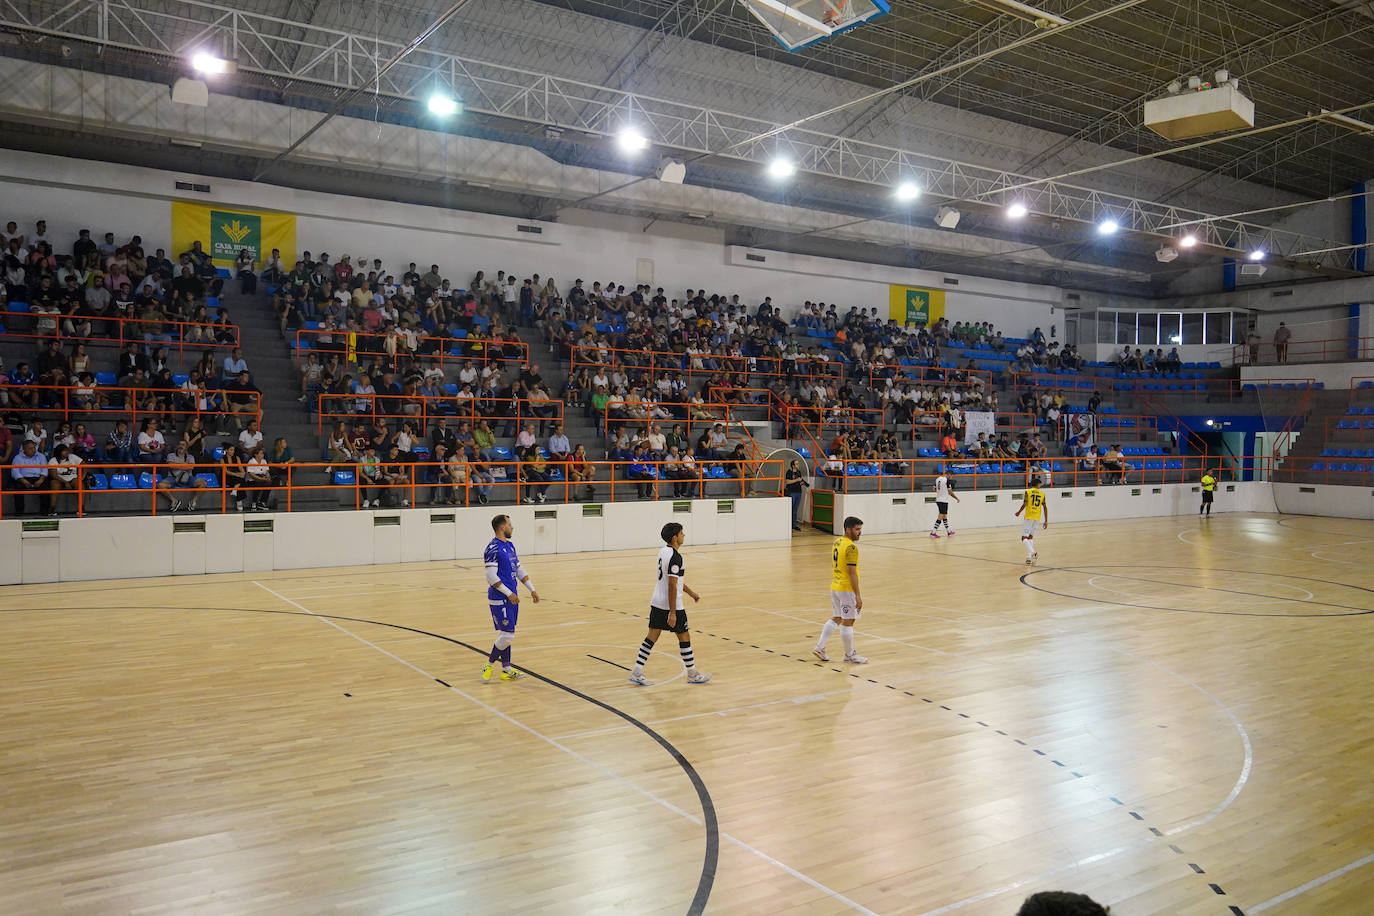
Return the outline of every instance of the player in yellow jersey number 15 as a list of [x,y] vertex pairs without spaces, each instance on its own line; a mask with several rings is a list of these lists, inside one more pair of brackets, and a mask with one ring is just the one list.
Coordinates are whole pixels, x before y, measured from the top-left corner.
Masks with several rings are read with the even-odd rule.
[[1034,534],[1038,522],[1043,530],[1048,527],[1048,507],[1044,492],[1040,489],[1041,477],[1033,476],[1020,506],[1014,515],[1021,516],[1024,511],[1021,539],[1026,551],[1026,565],[1033,565],[1038,558],[1034,542]]

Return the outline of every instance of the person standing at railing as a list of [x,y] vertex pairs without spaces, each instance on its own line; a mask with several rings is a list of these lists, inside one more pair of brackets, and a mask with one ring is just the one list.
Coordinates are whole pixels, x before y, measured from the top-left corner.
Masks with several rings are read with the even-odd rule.
[[802,531],[799,519],[800,510],[805,494],[805,490],[811,486],[804,473],[799,460],[792,459],[785,473],[784,491],[791,501],[792,513],[792,531]]
[[1275,349],[1277,363],[1282,364],[1287,363],[1288,349],[1292,334],[1291,330],[1286,325],[1286,323],[1281,321],[1275,331],[1273,341]]
[[50,512],[50,497],[48,493],[49,460],[45,454],[38,450],[36,442],[27,438],[22,445],[20,453],[14,456],[11,462],[10,474],[14,496],[16,515],[22,516],[27,514],[27,493],[37,492],[40,512],[46,514]]

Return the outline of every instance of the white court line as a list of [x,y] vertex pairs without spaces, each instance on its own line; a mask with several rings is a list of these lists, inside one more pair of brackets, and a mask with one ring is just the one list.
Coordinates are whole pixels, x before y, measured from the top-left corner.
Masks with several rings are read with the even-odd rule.
[[[702,826],[702,820],[641,786],[505,713],[456,687],[449,686],[448,690],[531,735],[560,750],[582,763],[616,781],[698,826]],[[839,902],[866,916],[878,915],[847,897],[729,834],[722,830],[721,837]],[[439,679],[420,668],[333,621],[282,595],[257,580],[252,580],[254,584],[273,596],[401,664],[432,681]]]
[[[843,693],[852,693],[854,687],[873,689],[874,685],[865,682],[852,684],[843,689],[797,697],[792,697],[705,712],[653,720],[646,720],[645,724],[653,726],[692,719],[726,715],[731,713],[783,704],[799,704],[816,701],[823,698]],[[573,739],[605,734],[634,727],[629,724],[554,736],[556,740]]]
[[[1097,584],[1097,579],[1113,579],[1122,577],[1107,573],[1093,576],[1087,580],[1089,585],[1100,590],[1120,595],[1137,600],[1152,600],[1166,596],[1148,593],[1122,591]],[[1285,583],[1264,583],[1272,586],[1292,589],[1303,593],[1307,596],[1296,600],[1303,602],[1310,602],[1315,600],[1314,594],[1310,591],[1303,588]],[[1196,586],[1153,579],[1151,584],[1161,585],[1174,588],[1200,589],[1211,590],[1208,586]],[[1251,595],[1253,599],[1290,602],[1295,599],[1287,599],[1277,596]]]
[[[867,639],[898,644],[921,650],[943,655],[967,658],[979,665],[992,666],[992,663],[977,659],[966,653],[946,651],[901,640],[882,636],[859,630],[855,627],[854,631],[856,636],[861,636]],[[807,618],[747,605],[730,605],[729,607],[736,607],[785,618],[818,626],[823,625],[823,620],[819,622],[814,618]],[[830,619],[832,609],[817,609],[816,614],[825,615],[823,619]]]
[[1258,914],[1290,900],[1300,895],[1374,862],[1374,853],[1360,859],[1256,905],[1246,908],[1246,912],[1253,914]]

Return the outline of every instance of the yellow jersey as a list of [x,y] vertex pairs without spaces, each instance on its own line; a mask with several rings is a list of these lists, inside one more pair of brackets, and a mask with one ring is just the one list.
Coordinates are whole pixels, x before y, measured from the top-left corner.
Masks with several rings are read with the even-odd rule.
[[1209,492],[1214,491],[1217,483],[1216,479],[1209,475],[1203,475],[1200,482],[1203,490]]
[[855,588],[850,581],[848,573],[849,568],[853,566],[857,579],[858,555],[858,548],[854,541],[844,536],[835,539],[832,551],[833,574],[831,587],[831,591],[850,592]]
[[1025,494],[1024,503],[1024,517],[1028,520],[1038,520],[1042,519],[1045,503],[1045,493],[1038,488],[1028,488]]

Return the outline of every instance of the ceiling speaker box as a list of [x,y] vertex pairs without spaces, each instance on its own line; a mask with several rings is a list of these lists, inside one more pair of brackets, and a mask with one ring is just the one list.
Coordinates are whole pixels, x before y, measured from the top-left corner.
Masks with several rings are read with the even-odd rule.
[[1239,272],[1241,276],[1254,277],[1262,277],[1266,271],[1266,267],[1262,264],[1253,263],[1249,264],[1241,264],[1239,267]]
[[934,220],[938,227],[949,229],[954,229],[959,223],[961,216],[959,211],[950,207],[940,207],[936,214]]
[[682,184],[685,177],[685,163],[669,159],[662,162],[657,171],[658,179],[666,183]]
[[178,78],[173,84],[171,90],[171,97],[174,102],[201,107],[208,107],[208,85],[203,81],[187,78]]
[[1183,140],[1254,126],[1254,103],[1240,92],[1238,88],[1229,84],[1203,91],[1187,91],[1146,102],[1144,106],[1144,125],[1164,138],[1171,140]]

